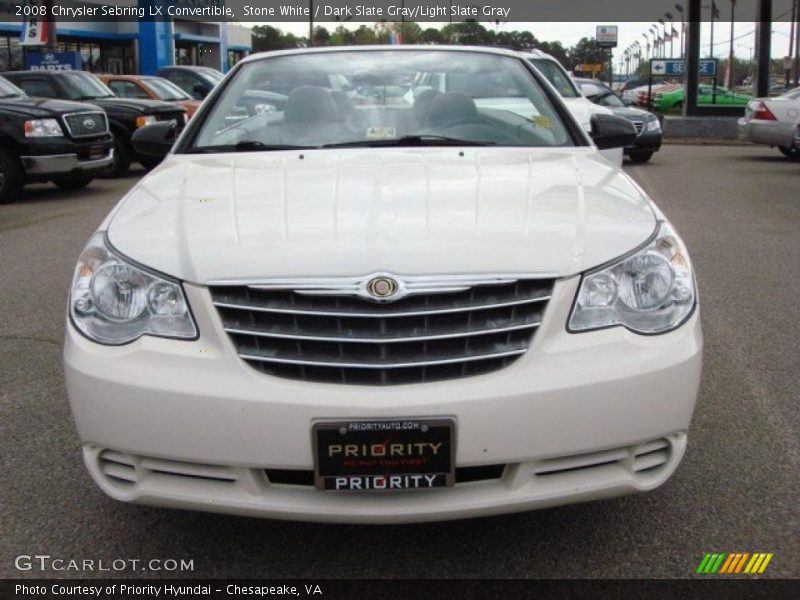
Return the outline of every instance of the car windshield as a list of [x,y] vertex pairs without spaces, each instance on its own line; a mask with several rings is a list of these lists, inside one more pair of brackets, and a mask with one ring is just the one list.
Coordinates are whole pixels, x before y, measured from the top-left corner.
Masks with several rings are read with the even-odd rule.
[[548,80],[558,91],[561,96],[567,98],[576,98],[581,96],[581,95],[574,83],[567,73],[560,64],[553,60],[549,59],[545,59],[531,58],[530,61]]
[[487,145],[508,146],[561,146],[574,144],[563,121],[542,88],[518,58],[487,53],[432,50],[379,50],[371,51],[343,51],[286,55],[241,64],[195,135],[188,152],[240,151],[347,146]]
[[210,68],[206,68],[204,69],[198,69],[198,73],[203,77],[211,81],[212,83],[216,84],[224,79],[224,75],[220,72]]
[[62,72],[58,74],[62,79],[68,95],[68,99],[77,101],[108,97],[114,97],[113,92],[94,75],[87,73],[78,73]]
[[159,99],[166,101],[172,101],[191,100],[190,96],[174,84],[166,79],[155,77],[143,79],[145,84],[149,88],[157,95]]
[[25,92],[5,79],[0,76],[0,98],[25,97]]
[[616,94],[609,90],[601,88],[601,93],[597,95],[590,97],[591,100],[597,104],[603,106],[615,108],[624,108],[626,105]]

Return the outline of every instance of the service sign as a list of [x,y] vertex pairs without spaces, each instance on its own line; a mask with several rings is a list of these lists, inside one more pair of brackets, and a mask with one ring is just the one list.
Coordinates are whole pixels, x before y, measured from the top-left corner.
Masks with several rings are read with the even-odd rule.
[[28,51],[26,55],[25,65],[28,70],[62,71],[67,70],[80,70],[82,67],[82,60],[80,52],[34,52]]
[[606,25],[604,26],[597,26],[596,33],[596,46],[603,48],[615,48],[618,44],[618,26],[614,25]]

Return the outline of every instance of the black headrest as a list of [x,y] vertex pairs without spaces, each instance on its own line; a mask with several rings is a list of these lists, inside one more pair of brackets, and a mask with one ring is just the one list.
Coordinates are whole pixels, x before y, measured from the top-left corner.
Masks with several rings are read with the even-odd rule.
[[301,86],[293,90],[288,96],[284,113],[284,120],[288,123],[319,123],[324,122],[328,123],[337,120],[337,112],[335,103],[328,89],[312,86]]
[[477,116],[477,108],[471,97],[465,94],[454,92],[448,92],[434,97],[428,112],[428,125],[432,127],[441,127],[457,121],[466,120]]
[[419,123],[425,123],[433,100],[441,93],[431,87],[423,91],[416,97],[412,108],[415,120]]

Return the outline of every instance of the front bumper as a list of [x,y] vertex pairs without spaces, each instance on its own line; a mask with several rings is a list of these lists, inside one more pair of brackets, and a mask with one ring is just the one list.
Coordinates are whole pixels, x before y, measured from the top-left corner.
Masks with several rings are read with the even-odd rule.
[[663,135],[662,131],[647,131],[645,130],[637,136],[635,143],[625,149],[625,153],[628,154],[639,151],[650,151],[654,152],[659,151],[662,145]]
[[82,160],[76,153],[36,156],[21,156],[20,158],[27,176],[38,177],[67,176],[72,175],[77,176],[93,174],[103,171],[113,163],[113,148],[108,148],[105,155],[100,158]]
[[749,120],[745,118],[738,119],[738,135],[740,140],[747,141],[758,144],[787,148],[791,147],[793,134],[795,129],[792,124],[779,121],[753,120]]
[[[524,510],[644,491],[660,486],[674,471],[683,455],[700,379],[702,338],[698,311],[678,330],[661,336],[639,336],[618,327],[584,334],[567,334],[565,324],[580,278],[558,281],[542,324],[527,354],[507,368],[491,374],[436,383],[378,387],[307,383],[270,377],[248,367],[237,356],[221,325],[205,288],[185,285],[201,336],[191,342],[146,337],[123,347],[106,347],[90,342],[68,324],[64,354],[67,387],[88,470],[97,484],[110,496],[124,501],[264,517],[319,521],[400,522],[462,518]],[[456,421],[456,466],[506,465],[501,478],[460,484],[448,489],[394,492],[320,492],[309,486],[272,483],[264,469],[313,470],[311,427],[316,420],[450,416]]]

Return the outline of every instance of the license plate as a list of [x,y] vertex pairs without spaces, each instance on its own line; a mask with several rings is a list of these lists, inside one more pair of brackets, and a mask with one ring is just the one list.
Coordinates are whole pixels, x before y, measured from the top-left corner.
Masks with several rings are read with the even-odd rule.
[[96,159],[101,158],[105,156],[105,150],[104,146],[100,145],[91,146],[89,150],[89,155],[90,159]]
[[455,484],[454,445],[454,421],[447,419],[402,419],[398,420],[364,420],[314,424],[313,431],[315,466],[315,484],[318,490],[337,491],[383,491],[448,487]]

